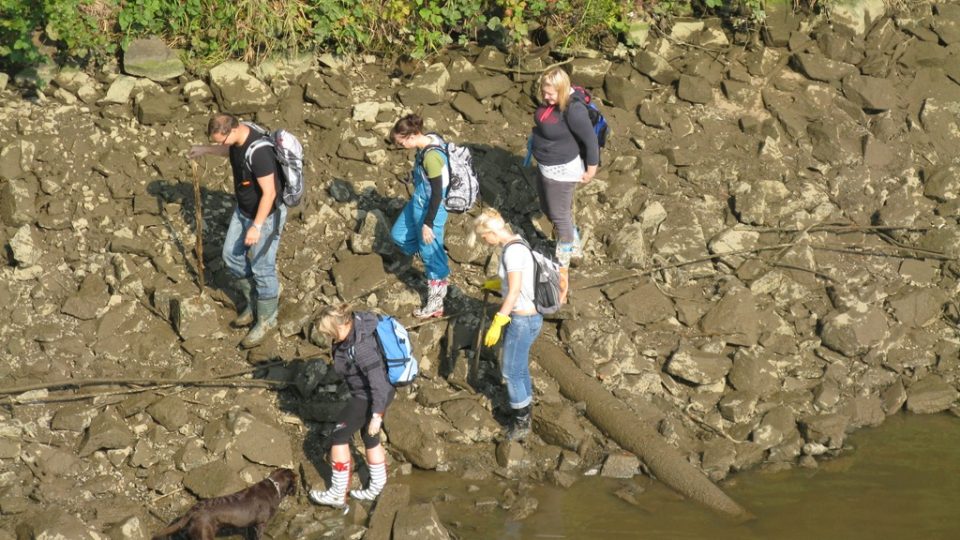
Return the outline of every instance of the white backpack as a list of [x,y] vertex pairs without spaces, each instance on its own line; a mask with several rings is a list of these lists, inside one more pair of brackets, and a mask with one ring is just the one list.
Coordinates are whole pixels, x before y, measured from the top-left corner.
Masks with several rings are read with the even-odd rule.
[[429,145],[424,148],[424,152],[429,149],[438,149],[446,155],[449,175],[449,184],[444,204],[447,211],[453,213],[464,213],[473,208],[479,196],[479,181],[472,162],[472,154],[468,147],[452,143],[444,142],[440,145]]
[[258,133],[266,135],[250,144],[245,154],[245,161],[248,167],[251,167],[253,152],[264,146],[273,146],[275,157],[278,163],[282,189],[279,200],[289,207],[298,206],[302,201],[305,191],[305,185],[303,173],[303,159],[304,153],[301,143],[293,134],[282,128],[271,132],[252,122],[241,122],[246,126]]

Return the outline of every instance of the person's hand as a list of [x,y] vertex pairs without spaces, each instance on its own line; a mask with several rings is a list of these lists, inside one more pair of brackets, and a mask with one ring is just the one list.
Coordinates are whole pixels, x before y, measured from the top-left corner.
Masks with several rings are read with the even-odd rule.
[[381,428],[382,424],[382,415],[375,413],[372,416],[368,426],[368,434],[371,436],[376,436],[379,432]]
[[586,184],[590,182],[594,177],[597,171],[598,166],[594,165],[592,166],[588,166],[585,171],[581,178],[581,182]]
[[435,239],[435,236],[432,230],[432,228],[426,225],[422,225],[422,240],[425,245],[429,245],[433,243]]
[[485,281],[482,286],[483,289],[494,292],[500,292],[502,285],[502,280],[499,278],[493,278]]
[[503,327],[510,322],[511,318],[498,312],[493,315],[492,323],[485,336],[484,345],[488,347],[494,347],[500,339]]
[[244,242],[244,246],[253,246],[257,244],[260,240],[261,232],[260,227],[253,223],[247,230]]
[[207,153],[207,147],[202,145],[193,145],[188,152],[187,157],[190,159],[195,160]]

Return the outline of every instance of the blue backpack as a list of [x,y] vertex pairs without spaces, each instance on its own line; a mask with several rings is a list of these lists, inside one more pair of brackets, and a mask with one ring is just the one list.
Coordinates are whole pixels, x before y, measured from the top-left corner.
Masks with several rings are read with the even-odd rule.
[[386,369],[389,382],[393,385],[399,387],[411,384],[417,376],[419,369],[417,360],[413,354],[413,347],[407,331],[404,326],[392,316],[377,314],[378,322],[375,335],[386,364]]

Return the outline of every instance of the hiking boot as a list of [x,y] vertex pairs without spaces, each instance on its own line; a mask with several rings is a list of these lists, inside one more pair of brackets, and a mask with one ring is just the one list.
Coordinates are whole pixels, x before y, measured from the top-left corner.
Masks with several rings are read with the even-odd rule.
[[514,417],[511,426],[506,435],[506,439],[512,441],[517,441],[525,439],[531,433],[531,413],[530,406],[528,406],[514,411]]
[[426,319],[439,317],[443,317],[444,301],[447,292],[449,283],[447,279],[440,280],[428,280],[428,291],[426,303],[422,308],[414,311],[414,316],[420,319]]
[[260,344],[268,334],[278,326],[277,316],[279,297],[268,299],[258,299],[256,304],[257,322],[240,344],[244,348],[253,348]]
[[252,280],[248,278],[239,278],[234,281],[234,285],[241,298],[245,303],[244,309],[238,311],[238,315],[230,322],[231,326],[238,328],[249,326],[254,323],[255,317],[254,315],[253,286]]
[[574,227],[573,252],[572,250],[571,258],[579,259],[583,257],[582,243],[579,232],[578,228]]

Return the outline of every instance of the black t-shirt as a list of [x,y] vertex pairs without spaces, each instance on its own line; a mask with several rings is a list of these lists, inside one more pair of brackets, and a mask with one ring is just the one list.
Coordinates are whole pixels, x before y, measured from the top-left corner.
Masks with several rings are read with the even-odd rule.
[[[262,190],[256,179],[274,173],[275,187],[278,198],[280,195],[280,189],[279,178],[274,150],[271,146],[262,146],[253,152],[251,160],[251,167],[248,167],[245,161],[245,156],[248,148],[252,142],[266,136],[251,129],[248,137],[243,145],[230,147],[229,154],[234,180],[234,188],[239,210],[245,216],[251,219],[255,217],[262,194]],[[271,209],[271,214],[275,210],[276,204]]]

